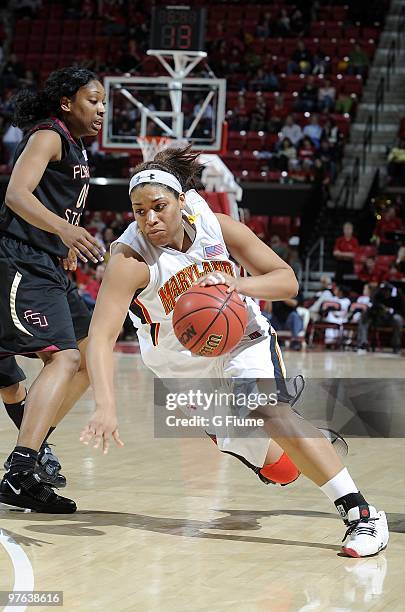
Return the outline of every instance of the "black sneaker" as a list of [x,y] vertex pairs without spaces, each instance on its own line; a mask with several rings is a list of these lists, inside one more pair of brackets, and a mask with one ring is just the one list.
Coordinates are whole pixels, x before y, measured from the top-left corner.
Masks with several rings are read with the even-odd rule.
[[38,474],[31,472],[23,472],[12,474],[8,471],[4,476],[0,484],[0,503],[26,509],[30,509],[37,512],[55,514],[67,514],[74,513],[77,508],[74,501],[57,495],[49,485],[42,483]]
[[[60,473],[61,465],[57,456],[53,452],[49,444],[46,444],[41,447],[38,454],[38,461],[35,470],[42,482],[58,489],[66,487],[67,482],[65,476]],[[4,463],[4,468],[7,472],[10,467],[12,452]]]
[[39,449],[37,464],[34,472],[40,477],[41,481],[51,486],[58,488],[62,488],[66,487],[66,477],[60,473],[61,465],[57,456],[53,452],[49,444],[45,444]]

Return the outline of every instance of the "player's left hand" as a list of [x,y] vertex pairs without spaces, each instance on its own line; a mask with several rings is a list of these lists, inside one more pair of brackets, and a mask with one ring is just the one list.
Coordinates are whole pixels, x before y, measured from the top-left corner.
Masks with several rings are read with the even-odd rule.
[[222,284],[227,286],[227,293],[231,293],[233,291],[240,292],[240,279],[232,276],[223,272],[218,271],[214,271],[197,280],[195,284],[202,287]]
[[125,445],[120,438],[118,428],[118,422],[115,415],[107,411],[96,409],[89,421],[87,425],[83,430],[80,437],[80,441],[85,445],[94,442],[93,447],[97,449],[101,446],[104,454],[108,453],[110,442],[110,436],[115,442],[117,446],[121,447]]
[[71,249],[69,249],[68,254],[66,258],[63,258],[62,262],[64,270],[69,271],[76,271],[77,267],[77,257],[75,252]]

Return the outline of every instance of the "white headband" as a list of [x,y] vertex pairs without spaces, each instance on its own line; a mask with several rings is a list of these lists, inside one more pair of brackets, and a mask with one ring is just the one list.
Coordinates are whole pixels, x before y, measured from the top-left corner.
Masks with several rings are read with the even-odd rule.
[[136,174],[131,178],[129,186],[129,194],[131,194],[132,189],[140,184],[145,183],[159,183],[170,187],[179,193],[183,192],[182,186],[176,177],[172,174],[164,171],[151,169],[152,170],[144,170]]

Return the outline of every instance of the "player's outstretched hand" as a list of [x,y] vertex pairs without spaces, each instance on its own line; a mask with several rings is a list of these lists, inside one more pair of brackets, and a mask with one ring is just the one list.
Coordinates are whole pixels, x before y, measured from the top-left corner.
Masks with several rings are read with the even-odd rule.
[[105,250],[98,240],[91,235],[85,228],[65,223],[59,234],[59,236],[64,244],[75,253],[77,257],[87,264],[89,258],[95,263],[103,261]]
[[98,449],[101,445],[102,447],[104,455],[108,453],[111,438],[115,441],[116,445],[120,447],[124,446],[124,444],[120,438],[118,428],[118,422],[115,415],[98,409],[96,410],[88,423],[81,433],[80,440],[83,444],[88,445],[94,442],[93,447]]
[[195,284],[204,287],[206,286],[222,284],[228,286],[227,293],[231,293],[233,291],[239,292],[239,279],[225,273],[217,271],[214,271],[200,278]]
[[66,258],[63,258],[62,262],[63,266],[63,268],[67,271],[76,271],[77,267],[77,256],[73,250],[71,249],[70,248]]

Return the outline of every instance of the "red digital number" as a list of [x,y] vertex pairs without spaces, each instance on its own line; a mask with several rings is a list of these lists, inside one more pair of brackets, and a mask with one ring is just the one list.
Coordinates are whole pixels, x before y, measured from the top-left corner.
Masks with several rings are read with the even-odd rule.
[[192,29],[190,25],[181,25],[178,30],[178,35],[177,39],[178,45],[178,49],[188,49],[191,47],[192,39]]

